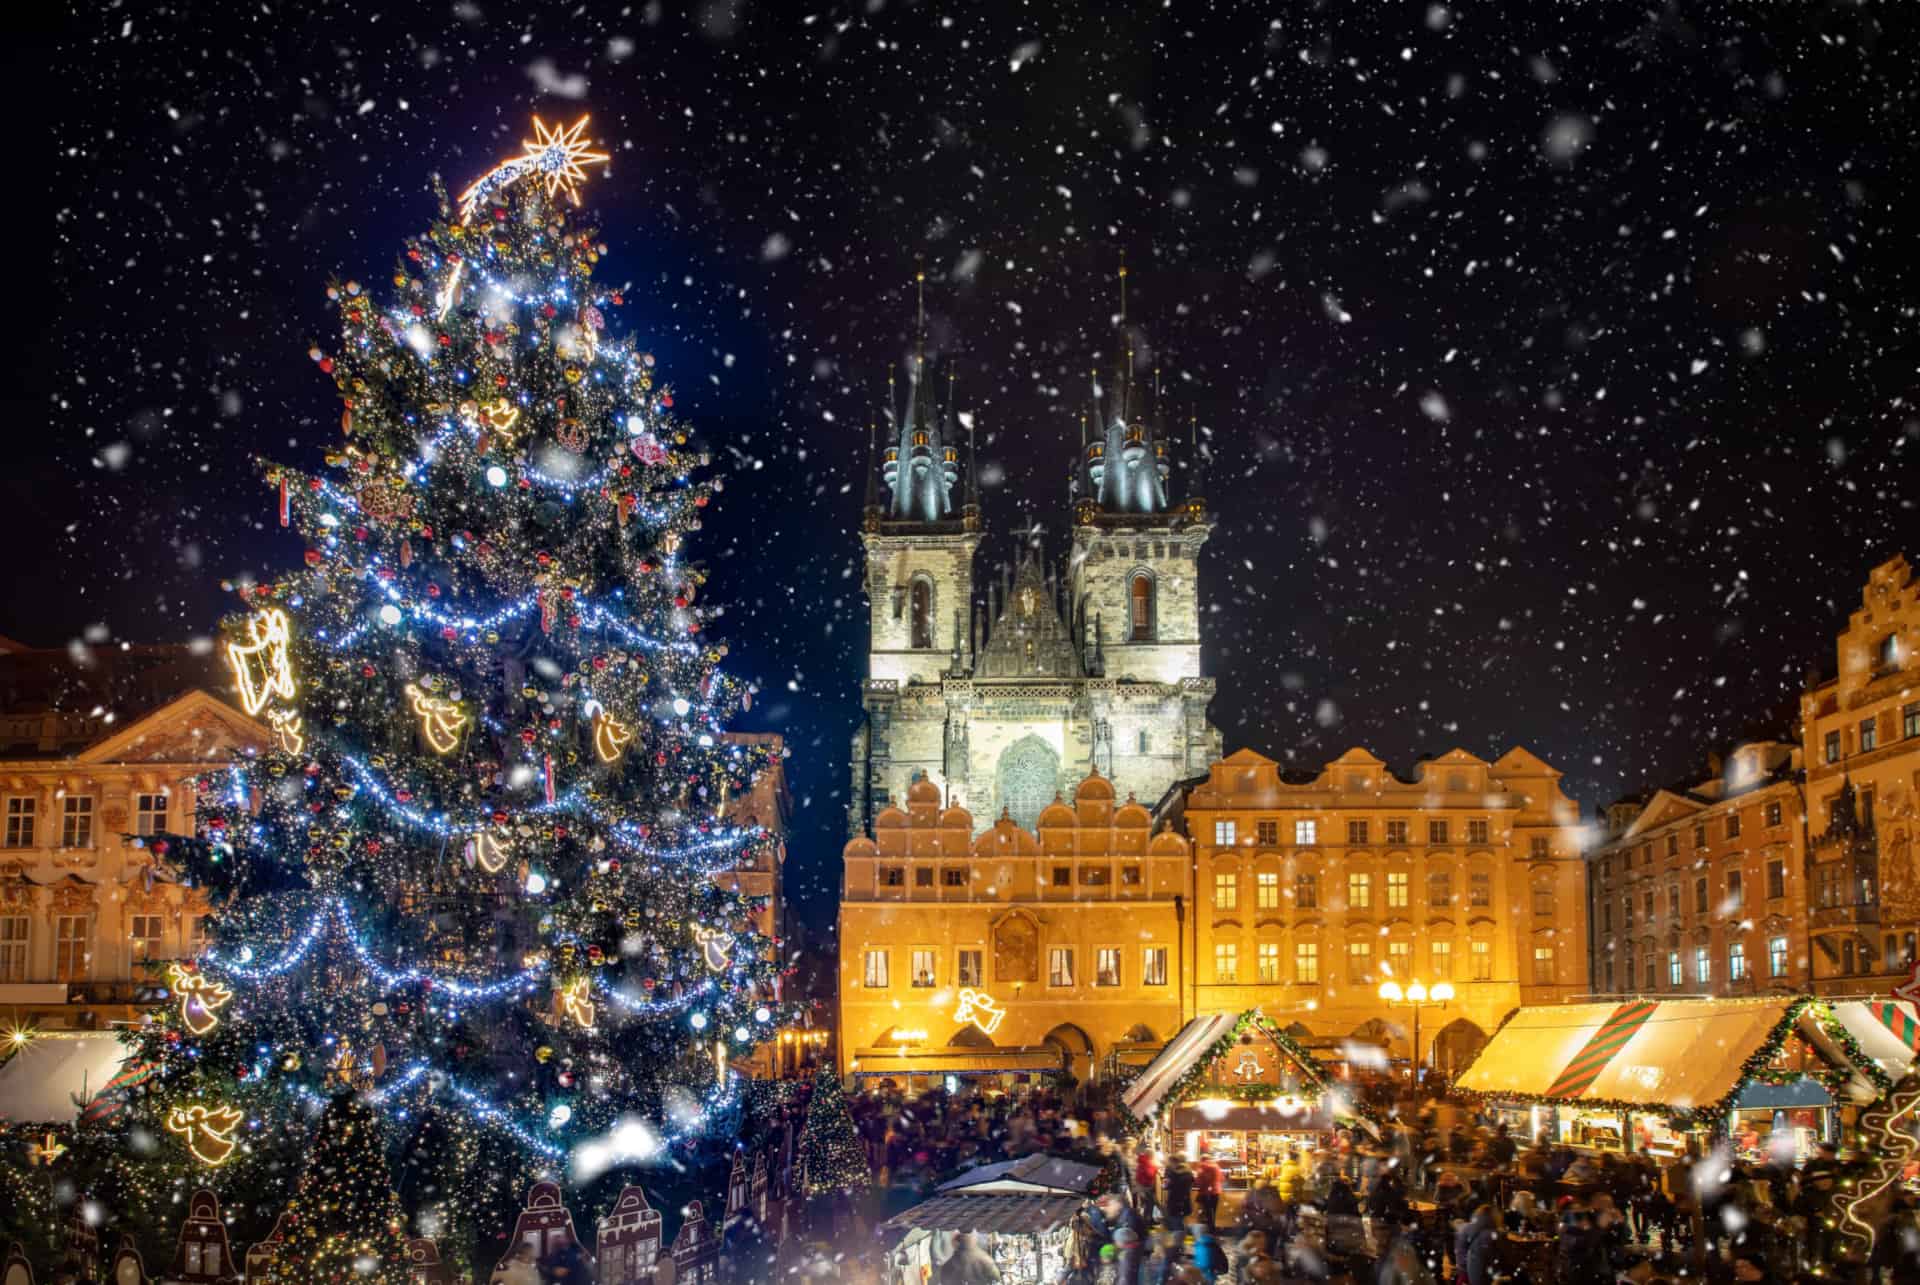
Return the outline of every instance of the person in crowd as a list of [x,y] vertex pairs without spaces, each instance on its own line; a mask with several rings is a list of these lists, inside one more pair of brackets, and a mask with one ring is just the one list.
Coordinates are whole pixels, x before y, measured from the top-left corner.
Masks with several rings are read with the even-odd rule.
[[1143,1225],[1151,1225],[1155,1218],[1158,1203],[1159,1167],[1152,1148],[1143,1146],[1138,1151],[1135,1159],[1133,1173],[1133,1191],[1136,1209]]
[[1259,1229],[1248,1232],[1240,1241],[1233,1265],[1233,1278],[1237,1285],[1247,1285],[1257,1267],[1274,1261],[1269,1249],[1270,1242],[1267,1234]]
[[1184,1242],[1183,1234],[1177,1230],[1166,1230],[1159,1235],[1153,1254],[1146,1267],[1145,1285],[1171,1285],[1176,1281],[1182,1265]]
[[1216,1226],[1218,1208],[1224,1188],[1224,1172],[1207,1151],[1203,1150],[1194,1171],[1194,1194],[1201,1220],[1211,1229]]
[[1165,1206],[1163,1212],[1163,1225],[1176,1229],[1184,1226],[1189,1215],[1193,1210],[1195,1176],[1182,1157],[1176,1154],[1169,1159],[1165,1182]]
[[1209,1223],[1197,1220],[1188,1228],[1192,1238],[1191,1255],[1192,1265],[1209,1285],[1213,1285],[1225,1276],[1227,1267],[1225,1257]]
[[1474,1212],[1472,1217],[1461,1225],[1455,1233],[1452,1258],[1456,1280],[1464,1281],[1466,1285],[1491,1285],[1494,1247],[1499,1230],[1492,1204],[1482,1204]]
[[1326,1200],[1326,1213],[1329,1217],[1340,1216],[1358,1217],[1360,1213],[1359,1201],[1353,1189],[1344,1177],[1334,1179]]
[[971,1232],[961,1232],[956,1236],[954,1252],[940,1267],[936,1278],[939,1285],[993,1285],[1001,1280],[1001,1273],[991,1256]]

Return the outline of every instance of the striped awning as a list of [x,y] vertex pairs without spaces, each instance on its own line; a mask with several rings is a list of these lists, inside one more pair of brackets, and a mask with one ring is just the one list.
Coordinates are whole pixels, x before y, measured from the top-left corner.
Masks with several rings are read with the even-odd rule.
[[1085,1200],[1078,1196],[1042,1195],[938,1195],[887,1220],[881,1228],[896,1231],[922,1230],[1027,1235],[1041,1234],[1064,1229]]
[[1228,1012],[1212,1014],[1190,1020],[1131,1083],[1122,1098],[1123,1106],[1136,1118],[1145,1119],[1158,1110],[1165,1095],[1213,1045],[1233,1029],[1241,1014]]

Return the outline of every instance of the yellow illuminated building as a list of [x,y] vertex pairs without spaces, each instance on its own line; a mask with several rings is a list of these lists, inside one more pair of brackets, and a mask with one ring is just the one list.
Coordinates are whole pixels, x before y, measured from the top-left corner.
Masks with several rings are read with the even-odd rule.
[[841,1071],[862,1076],[1067,1071],[1084,1080],[1114,1056],[1145,1055],[1174,1033],[1183,1019],[1176,963],[1182,949],[1181,908],[1191,869],[1190,847],[1176,832],[1153,833],[1153,816],[1134,800],[1117,801],[1112,783],[1097,774],[1080,781],[1071,798],[1043,807],[1031,832],[1004,816],[976,836],[970,812],[942,805],[941,789],[923,777],[906,790],[906,808],[886,807],[875,818],[873,835],[848,842],[840,916],[839,1041]]

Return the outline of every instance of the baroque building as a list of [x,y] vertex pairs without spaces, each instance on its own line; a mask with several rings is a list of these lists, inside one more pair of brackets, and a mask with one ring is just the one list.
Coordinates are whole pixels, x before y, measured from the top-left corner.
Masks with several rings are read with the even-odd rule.
[[1107,396],[1097,388],[1070,471],[1071,539],[1063,566],[1030,549],[1013,564],[976,578],[983,530],[971,418],[958,413],[950,376],[942,399],[921,340],[910,364],[904,399],[889,398],[886,440],[875,442],[863,522],[870,635],[863,722],[852,742],[848,837],[862,836],[886,808],[902,804],[915,780],[931,781],[947,806],[967,808],[977,832],[1004,816],[1031,831],[1046,806],[1095,771],[1123,793],[1155,801],[1178,781],[1201,774],[1220,753],[1220,735],[1206,717],[1215,682],[1201,673],[1197,560],[1210,531],[1195,432],[1183,499],[1172,499],[1171,433],[1124,363]]

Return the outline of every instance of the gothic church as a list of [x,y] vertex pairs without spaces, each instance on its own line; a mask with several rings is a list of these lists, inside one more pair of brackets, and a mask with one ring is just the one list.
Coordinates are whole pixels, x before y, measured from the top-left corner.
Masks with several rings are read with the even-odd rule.
[[983,528],[971,425],[963,442],[950,379],[944,406],[938,406],[922,342],[911,363],[904,406],[888,406],[887,437],[870,469],[863,525],[871,629],[862,726],[853,735],[849,837],[865,834],[882,808],[905,805],[909,785],[923,777],[942,790],[945,807],[969,809],[979,831],[1004,814],[1031,831],[1042,809],[1094,770],[1150,807],[1178,780],[1204,775],[1222,752],[1220,732],[1206,718],[1216,684],[1201,673],[1197,558],[1212,528],[1196,437],[1178,501],[1170,495],[1169,433],[1157,407],[1133,384],[1130,353],[1107,398],[1096,392],[1071,474],[1071,544],[1063,567],[1049,565],[1033,552],[977,581],[976,564]]

